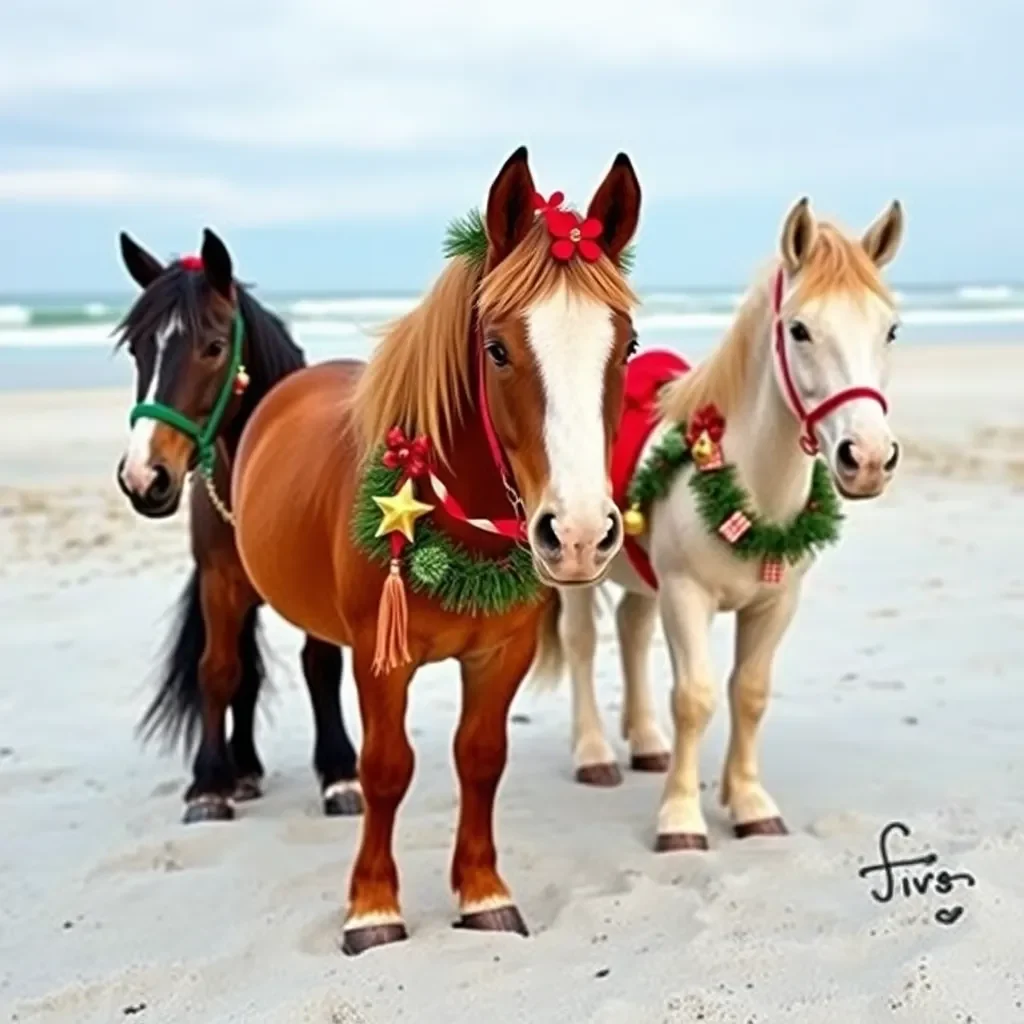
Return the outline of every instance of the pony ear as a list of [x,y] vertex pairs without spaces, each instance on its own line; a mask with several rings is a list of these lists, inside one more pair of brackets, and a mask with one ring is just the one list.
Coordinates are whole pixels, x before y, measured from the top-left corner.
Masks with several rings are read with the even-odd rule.
[[125,232],[121,232],[119,238],[122,259],[129,274],[132,278],[142,289],[146,289],[153,281],[163,273],[164,267],[158,260],[136,242]]
[[233,267],[231,257],[222,240],[211,229],[205,228],[201,253],[205,275],[211,286],[224,297],[229,299],[233,299]]
[[596,192],[588,209],[587,216],[600,220],[603,227],[601,242],[609,256],[615,263],[632,238],[638,225],[641,200],[641,191],[639,182],[629,156],[620,152],[616,157],[610,170]]
[[800,270],[813,246],[816,238],[817,230],[816,220],[810,208],[809,198],[805,196],[796,202],[789,211],[783,225],[780,241],[780,254],[789,272],[794,275]]
[[883,267],[893,259],[901,245],[905,224],[902,206],[898,200],[894,200],[867,229],[861,239],[861,243],[866,253],[879,268]]
[[505,162],[490,188],[486,210],[486,230],[489,244],[488,267],[492,268],[504,260],[525,237],[534,220],[533,200],[535,192],[534,182],[528,165],[527,147],[521,145]]

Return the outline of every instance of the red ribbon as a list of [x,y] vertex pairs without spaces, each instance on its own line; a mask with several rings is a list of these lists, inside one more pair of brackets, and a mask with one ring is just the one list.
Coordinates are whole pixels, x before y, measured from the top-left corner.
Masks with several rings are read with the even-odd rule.
[[383,465],[390,470],[402,469],[406,478],[418,478],[428,471],[430,459],[430,440],[424,434],[410,441],[402,429],[396,426],[389,431],[386,437],[387,450],[382,457]]
[[204,269],[202,257],[198,255],[187,255],[179,259],[178,262],[183,269],[191,271],[200,271]]

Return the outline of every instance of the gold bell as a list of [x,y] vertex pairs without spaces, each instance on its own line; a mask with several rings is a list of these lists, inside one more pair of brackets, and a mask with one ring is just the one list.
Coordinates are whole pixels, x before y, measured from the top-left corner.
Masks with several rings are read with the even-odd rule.
[[634,505],[625,512],[623,518],[623,527],[626,535],[633,536],[637,536],[641,535],[645,532],[646,526],[645,516],[638,506]]
[[250,382],[250,378],[244,366],[239,366],[235,378],[233,385],[233,391],[235,395],[242,395],[248,387]]

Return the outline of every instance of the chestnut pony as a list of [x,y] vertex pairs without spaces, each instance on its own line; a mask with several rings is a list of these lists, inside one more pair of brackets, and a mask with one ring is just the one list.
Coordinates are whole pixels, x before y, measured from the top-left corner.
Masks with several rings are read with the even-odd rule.
[[[137,513],[148,518],[166,518],[178,509],[188,473],[198,466],[189,494],[191,543],[195,566],[183,592],[160,687],[140,726],[146,736],[162,733],[169,745],[181,738],[187,753],[196,746],[192,781],[186,792],[185,823],[233,818],[233,801],[258,798],[263,770],[254,742],[254,715],[265,670],[259,648],[257,615],[261,602],[239,560],[227,499],[231,467],[241,432],[259,402],[278,381],[304,366],[304,357],[281,322],[233,281],[232,260],[221,239],[207,230],[200,258],[190,257],[165,266],[124,233],[120,248],[127,271],[143,290],[120,326],[120,343],[128,348],[136,363],[137,386],[127,450],[118,467],[117,481]],[[314,757],[326,814],[359,814],[362,803],[356,773],[356,755],[343,724],[340,703],[341,655],[337,647],[309,635],[301,655],[312,704],[316,734]],[[226,713],[232,708],[232,736],[226,739]]]
[[393,427],[430,439],[435,477],[468,515],[496,520],[522,514],[519,540],[483,531],[448,511],[434,483],[418,496],[434,502],[433,526],[479,557],[502,557],[517,543],[528,543],[539,578],[554,585],[599,583],[622,542],[621,516],[611,499],[608,455],[621,408],[624,367],[634,342],[631,312],[637,302],[618,263],[637,226],[641,190],[627,156],[619,154],[589,206],[588,254],[559,258],[544,217],[535,214],[536,194],[524,147],[508,159],[490,188],[485,217],[487,252],[479,261],[455,255],[420,305],[389,328],[368,364],[333,361],[288,377],[258,408],[242,437],[232,480],[239,550],[251,580],[273,608],[299,627],[351,649],[365,735],[358,768],[366,805],[360,847],[353,867],[343,949],[350,954],[405,938],[392,845],[396,814],[413,776],[414,756],[405,728],[408,686],[420,665],[452,658],[461,663],[462,707],[453,747],[461,795],[451,874],[463,928],[527,933],[497,866],[493,826],[495,794],[506,763],[508,708],[536,653],[538,629],[550,595],[489,615],[454,611],[413,588],[408,597],[407,644],[410,661],[375,669],[378,608],[388,573],[353,540],[353,517],[363,473]]

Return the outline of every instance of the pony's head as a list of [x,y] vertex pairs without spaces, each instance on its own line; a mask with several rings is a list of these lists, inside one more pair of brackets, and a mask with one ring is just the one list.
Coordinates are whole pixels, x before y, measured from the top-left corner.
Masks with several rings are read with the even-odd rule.
[[521,500],[526,532],[540,578],[550,584],[585,584],[599,581],[622,542],[622,519],[611,497],[609,470],[612,441],[621,412],[625,364],[636,342],[630,314],[637,302],[620,264],[639,219],[640,188],[629,158],[620,153],[589,204],[585,223],[567,211],[540,213],[525,148],[518,149],[504,164],[489,190],[482,238],[475,234],[471,253],[454,254],[432,290],[417,307],[387,328],[353,394],[351,406],[365,452],[373,451],[392,427],[428,435],[442,463],[452,464],[454,440],[468,429],[486,434],[493,459],[505,478],[514,506]]
[[849,498],[871,498],[883,493],[899,463],[900,449],[889,426],[884,392],[888,379],[889,351],[899,326],[894,300],[879,273],[895,256],[902,239],[904,220],[901,205],[894,201],[858,239],[848,237],[832,225],[817,222],[806,197],[794,204],[784,221],[780,241],[781,263],[773,285],[775,367],[781,394],[802,425],[802,443],[809,452],[822,451],[841,494]]
[[127,449],[117,469],[119,485],[138,513],[154,519],[173,514],[179,503],[185,476],[199,458],[212,458],[216,432],[233,395],[246,381],[239,365],[243,339],[231,258],[223,242],[209,229],[204,234],[201,258],[190,257],[165,266],[123,232],[120,237],[121,254],[129,274],[143,290],[119,327],[120,341],[133,356],[136,367],[136,400]]
[[592,240],[583,242],[577,230],[562,253],[581,247],[563,260],[552,253],[555,242],[546,216],[536,213],[536,191],[523,147],[508,159],[491,187],[486,208],[487,254],[477,299],[482,389],[495,433],[511,465],[526,511],[529,541],[540,576],[550,584],[587,584],[600,579],[622,544],[622,517],[611,497],[609,459],[623,399],[624,367],[637,342],[631,316],[636,300],[619,262],[638,225],[641,189],[628,156],[619,154],[585,211]]

